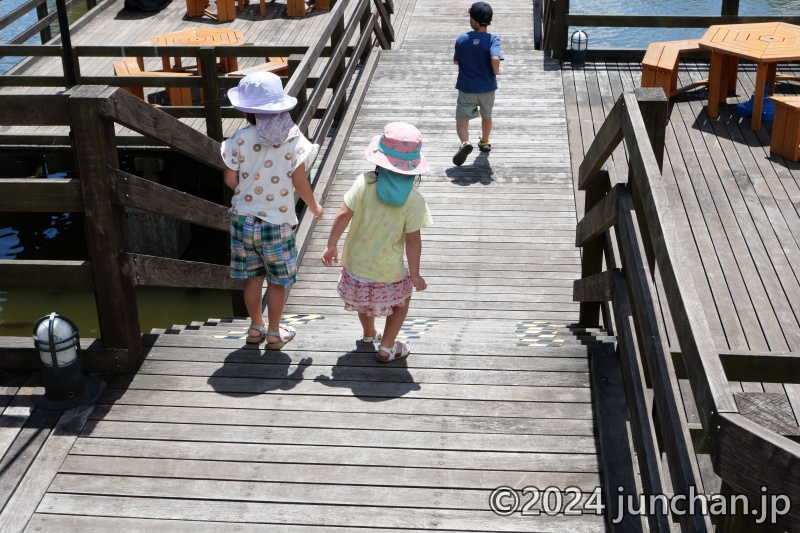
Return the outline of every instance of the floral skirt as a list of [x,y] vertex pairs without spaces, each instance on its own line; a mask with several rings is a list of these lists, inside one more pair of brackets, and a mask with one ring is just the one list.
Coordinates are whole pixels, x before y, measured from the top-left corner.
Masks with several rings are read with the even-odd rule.
[[353,277],[343,267],[338,285],[338,291],[345,304],[345,310],[354,311],[375,317],[389,316],[393,313],[392,307],[404,305],[406,300],[413,294],[413,286],[408,271],[403,279],[397,282],[388,283],[369,281],[361,281]]

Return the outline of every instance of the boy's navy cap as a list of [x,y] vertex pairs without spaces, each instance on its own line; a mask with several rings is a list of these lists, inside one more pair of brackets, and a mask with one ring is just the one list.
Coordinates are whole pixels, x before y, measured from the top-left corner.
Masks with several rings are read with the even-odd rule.
[[475,2],[470,8],[469,13],[471,18],[472,18],[481,25],[488,25],[491,23],[493,15],[493,11],[490,5],[485,2]]

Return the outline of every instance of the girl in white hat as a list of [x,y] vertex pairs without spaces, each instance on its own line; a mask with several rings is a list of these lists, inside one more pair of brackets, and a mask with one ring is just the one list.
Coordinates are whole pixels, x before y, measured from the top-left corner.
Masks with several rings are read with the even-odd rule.
[[[319,147],[310,143],[291,119],[289,112],[297,103],[296,99],[284,94],[280,77],[270,73],[260,72],[245,76],[236,88],[229,89],[228,95],[233,107],[245,113],[249,125],[239,130],[222,144],[221,154],[226,167],[223,178],[226,185],[234,191],[231,206],[231,278],[245,278],[244,299],[251,321],[246,342],[256,344],[266,339],[268,349],[280,349],[296,335],[291,326],[280,323],[285,301],[286,286],[296,283],[297,273],[295,191],[317,219],[322,217],[323,209],[315,199],[306,175],[306,162],[312,162]],[[266,277],[268,323],[265,328],[262,307],[262,289]]]
[[[433,223],[424,198],[413,186],[416,177],[430,169],[421,152],[422,136],[417,128],[407,123],[389,123],[381,135],[375,136],[365,152],[366,159],[377,166],[376,171],[361,174],[344,197],[344,204],[334,220],[322,262],[329,267],[339,260],[337,244],[345,229],[350,226],[344,245],[341,262],[343,267],[338,286],[339,293],[345,303],[345,309],[357,312],[363,328],[363,342],[380,341],[377,357],[380,362],[388,362],[407,356],[410,352],[407,344],[395,340],[407,314],[413,290],[424,291],[428,286],[419,273],[421,250],[421,229]],[[383,333],[376,329],[374,317],[387,316]],[[404,250],[408,261],[408,269],[404,263]]]

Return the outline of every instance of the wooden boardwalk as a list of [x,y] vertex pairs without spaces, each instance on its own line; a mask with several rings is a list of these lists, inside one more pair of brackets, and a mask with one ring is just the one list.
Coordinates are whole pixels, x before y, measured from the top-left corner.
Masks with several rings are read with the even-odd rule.
[[[181,326],[147,337],[147,357],[137,374],[111,377],[97,403],[59,415],[30,408],[29,393],[37,378],[0,373],[10,404],[0,425],[0,449],[8,449],[0,466],[0,531],[253,531],[341,533],[364,527],[371,531],[432,531],[600,532],[606,529],[601,516],[497,516],[489,509],[489,495],[496,486],[580,488],[584,500],[601,483],[586,348],[566,326],[577,321],[577,305],[571,301],[572,281],[579,276],[579,255],[574,247],[575,211],[561,75],[557,64],[533,49],[532,4],[496,0],[493,30],[502,36],[505,60],[495,112],[492,154],[473,154],[462,168],[449,162],[458,144],[454,126],[455,78],[451,46],[456,35],[469,27],[464,4],[453,0],[397,2],[399,16],[409,16],[398,49],[383,53],[326,205],[327,217],[315,229],[285,313],[298,329],[298,338],[278,353],[244,346],[245,321],[217,320]],[[370,169],[362,154],[369,139],[389,121],[411,121],[424,132],[424,151],[434,169],[420,184],[436,224],[423,232],[422,270],[430,289],[415,296],[401,336],[412,344],[412,357],[387,366],[375,362],[374,345],[361,343],[357,317],[345,313],[335,291],[338,269],[322,269],[319,258],[332,218],[357,173]]]

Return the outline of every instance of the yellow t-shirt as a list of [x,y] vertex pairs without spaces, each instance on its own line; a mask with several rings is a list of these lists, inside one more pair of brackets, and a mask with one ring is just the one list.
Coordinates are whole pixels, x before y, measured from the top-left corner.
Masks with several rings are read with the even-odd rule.
[[341,263],[349,272],[356,276],[378,282],[390,283],[402,280],[406,270],[404,260],[405,234],[414,232],[431,225],[433,222],[425,200],[416,189],[412,188],[408,198],[403,205],[397,206],[385,203],[378,199],[376,192],[375,172],[369,172],[359,176],[344,197],[344,202],[354,213],[342,252]]

